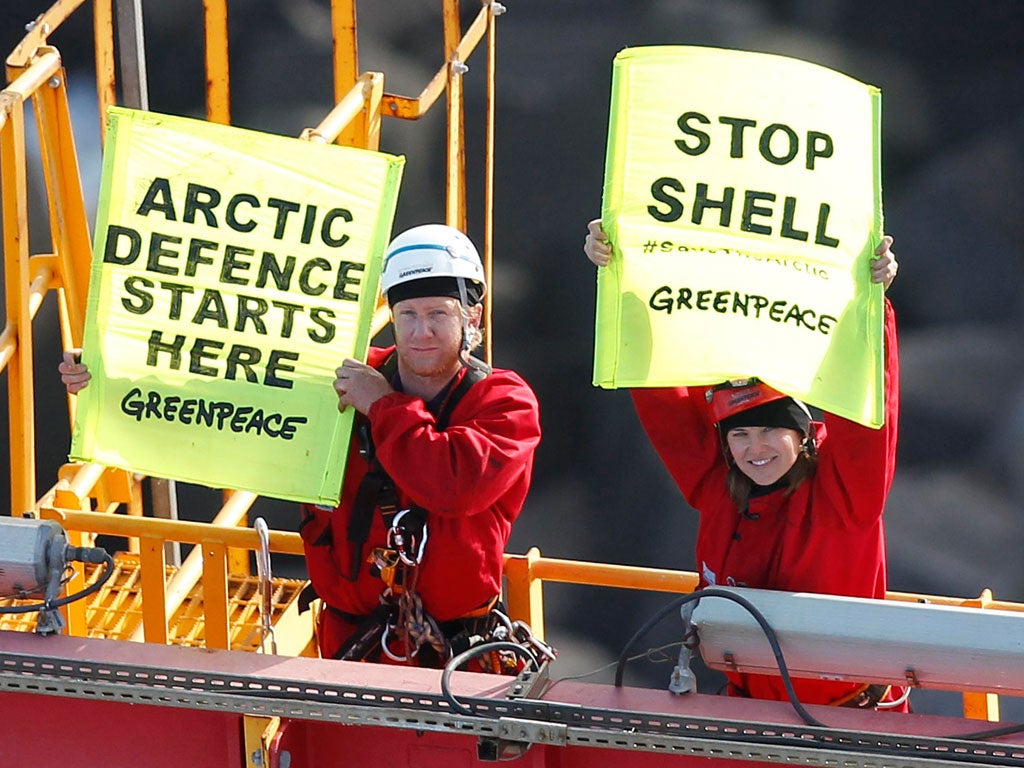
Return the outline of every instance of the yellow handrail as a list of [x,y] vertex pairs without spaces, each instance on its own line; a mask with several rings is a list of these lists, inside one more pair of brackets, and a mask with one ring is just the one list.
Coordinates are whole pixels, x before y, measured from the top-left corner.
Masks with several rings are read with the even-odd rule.
[[[505,555],[505,571],[508,588],[506,601],[511,616],[527,622],[540,637],[544,637],[544,620],[542,584],[547,581],[584,585],[685,594],[695,590],[699,583],[698,574],[691,572],[556,559],[544,559],[537,548],[532,548],[524,555]],[[1024,603],[995,601],[990,590],[984,589],[978,598],[965,598],[893,591],[886,592],[886,600],[1020,612],[1024,612]],[[962,692],[964,717],[994,721],[999,721],[999,698],[996,693]]]
[[[143,541],[144,636],[147,641],[167,642],[167,617],[174,613],[167,591],[174,592],[174,581],[164,579],[163,543],[170,540],[199,545],[193,552],[202,563],[203,607],[214,643],[211,647],[225,647],[227,630],[226,553],[229,547],[256,550],[260,545],[260,535],[253,529],[236,527],[229,521],[218,527],[207,524],[43,507],[39,510],[43,518],[58,520],[68,531],[86,531],[97,534],[136,537]],[[527,622],[538,637],[544,638],[543,596],[542,588],[545,581],[579,585],[686,594],[698,588],[698,575],[692,572],[542,557],[538,548],[532,548],[522,555],[505,554],[506,602],[511,618]],[[887,600],[1024,612],[1023,603],[994,600],[990,591],[985,589],[977,599],[902,592],[888,592]],[[994,694],[963,692],[965,716],[979,719],[998,720],[999,697]],[[293,532],[269,531],[270,552],[303,554],[301,537]],[[238,500],[240,508],[250,500]]]
[[[78,532],[135,538],[140,541],[140,578],[142,594],[142,623],[130,639],[167,644],[169,638],[168,621],[198,585],[201,589],[205,631],[203,638],[208,648],[228,648],[230,631],[228,579],[229,549],[258,550],[261,545],[260,535],[254,529],[236,527],[256,498],[254,494],[235,492],[228,501],[214,524],[142,517],[41,506],[39,512],[40,518],[57,520],[70,535]],[[179,570],[168,580],[165,557],[165,545],[168,540],[196,545]],[[298,533],[271,531],[268,538],[269,551],[295,555],[304,553]],[[89,629],[80,621],[69,621],[69,632],[85,636]],[[305,647],[312,638],[312,624],[307,622],[306,637],[300,639],[299,648]],[[82,581],[75,581],[67,589],[71,592],[82,589]]]
[[[542,610],[542,597],[539,607],[529,592],[545,581],[569,584],[683,594],[695,591],[700,580],[695,572],[542,557],[538,548],[532,548],[524,554],[506,554],[504,558],[510,612],[522,620]],[[41,507],[40,516],[59,521],[68,531],[85,531],[102,535],[134,537],[193,544],[210,541],[234,548],[256,550],[260,545],[259,535],[254,529],[205,523],[108,514],[53,507]],[[891,591],[886,593],[887,600],[1020,612],[1024,613],[1024,603],[994,600],[990,590],[986,589],[976,598]],[[271,530],[269,537],[270,551],[283,554],[303,555],[301,539],[297,533]],[[253,494],[237,494],[238,498],[228,504],[234,515],[244,512],[255,498]],[[522,610],[513,610],[512,605],[523,606]],[[531,625],[536,632],[539,627]]]
[[[67,531],[87,531],[102,535],[148,538],[192,544],[198,544],[204,541],[215,541],[229,547],[255,551],[260,545],[259,534],[253,529],[246,527],[229,527],[213,526],[209,523],[144,517],[138,517],[46,507],[41,507],[40,517],[57,520]],[[303,555],[301,539],[297,533],[282,531],[270,531],[269,540],[271,552],[298,555]]]

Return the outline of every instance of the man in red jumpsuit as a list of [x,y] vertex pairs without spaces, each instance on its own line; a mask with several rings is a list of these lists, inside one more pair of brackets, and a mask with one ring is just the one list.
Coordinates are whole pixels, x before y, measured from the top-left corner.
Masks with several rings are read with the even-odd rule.
[[[486,631],[486,617],[501,592],[503,553],[531,482],[534,453],[541,436],[536,395],[520,376],[510,370],[489,369],[469,354],[480,341],[481,300],[486,288],[480,257],[470,240],[457,229],[441,225],[425,225],[403,232],[390,244],[384,261],[381,290],[392,311],[395,347],[370,349],[368,364],[349,359],[338,369],[335,384],[340,408],[354,407],[358,413],[339,505],[333,510],[304,504],[300,531],[305,547],[309,577],[323,604],[318,623],[320,654],[326,658],[379,658],[371,641],[368,653],[360,637],[373,634],[382,616],[400,594],[413,591],[418,599],[402,622],[429,623],[449,641]],[[445,651],[392,636],[384,638],[384,658],[429,666],[443,665]],[[403,573],[406,584],[390,585],[395,573]],[[397,513],[412,511],[396,523]]]
[[[805,405],[754,380],[709,387],[632,389],[634,404],[648,436],[690,506],[699,512],[696,558],[701,588],[719,585],[883,598],[886,591],[886,562],[883,511],[895,470],[899,403],[898,339],[893,308],[885,299],[885,425],[878,431],[826,412],[823,423],[813,422]],[[794,688],[800,702],[862,706],[895,701],[904,691],[853,683],[794,679]],[[729,673],[731,694],[766,699],[788,700],[781,676]],[[889,236],[885,236],[872,265],[872,280],[888,287],[898,270]],[[593,221],[584,250],[597,266],[607,266],[612,252],[598,221]],[[906,711],[905,702],[892,708]]]

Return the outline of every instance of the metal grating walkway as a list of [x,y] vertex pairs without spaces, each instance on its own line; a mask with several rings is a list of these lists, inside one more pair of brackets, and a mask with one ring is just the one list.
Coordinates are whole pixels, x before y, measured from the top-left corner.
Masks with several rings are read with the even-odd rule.
[[[87,637],[105,639],[130,640],[142,621],[142,600],[140,562],[136,554],[120,552],[114,556],[114,570],[109,580],[97,593],[86,598]],[[260,648],[261,630],[259,582],[256,576],[230,575],[228,583],[230,642],[232,650],[256,651]],[[205,627],[202,586],[198,584],[185,599],[168,622],[168,643],[172,645],[203,647]],[[297,599],[307,582],[301,580],[274,578],[271,600],[272,615],[271,622],[274,626]],[[30,612],[23,614],[0,614],[0,630],[34,632],[38,614]],[[0,597],[1,606],[37,604],[39,599],[20,600]],[[103,567],[98,565],[85,565],[86,583],[90,585]],[[178,568],[167,566],[167,579],[173,576]]]

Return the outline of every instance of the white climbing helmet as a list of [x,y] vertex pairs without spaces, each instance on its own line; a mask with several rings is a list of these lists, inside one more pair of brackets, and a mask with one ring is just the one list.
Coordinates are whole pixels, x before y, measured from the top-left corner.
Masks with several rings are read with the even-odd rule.
[[[390,290],[397,286],[429,278],[456,278],[453,284],[458,284],[460,278],[470,284],[470,295],[478,301],[486,291],[486,281],[482,263],[477,250],[470,239],[461,231],[453,227],[440,224],[427,224],[414,227],[403,232],[393,239],[385,253],[381,282],[381,293],[386,299]],[[462,289],[467,287],[463,282]]]

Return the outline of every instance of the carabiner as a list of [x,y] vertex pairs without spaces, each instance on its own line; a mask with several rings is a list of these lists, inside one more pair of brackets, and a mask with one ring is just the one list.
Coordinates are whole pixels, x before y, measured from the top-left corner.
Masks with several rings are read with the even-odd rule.
[[[428,537],[427,524],[423,523],[420,537],[417,544],[417,537],[400,523],[404,517],[410,512],[409,508],[398,512],[395,516],[387,535],[388,545],[395,550],[403,563],[408,566],[417,566],[422,562]],[[410,549],[415,551],[410,554]]]

